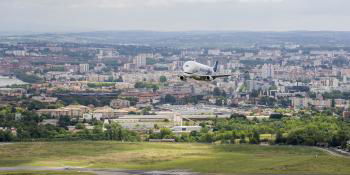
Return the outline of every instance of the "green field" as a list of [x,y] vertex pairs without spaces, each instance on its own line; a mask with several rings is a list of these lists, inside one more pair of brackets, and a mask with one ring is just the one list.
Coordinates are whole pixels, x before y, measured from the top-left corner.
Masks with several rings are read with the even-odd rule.
[[273,146],[241,145],[220,145],[198,144],[156,143],[141,143],[99,142],[85,141],[83,142],[56,142],[34,143],[19,143],[0,146],[0,167],[21,166],[42,166],[55,167],[72,166],[94,168],[116,168],[138,170],[156,170],[183,169],[191,171],[206,173],[239,174],[262,174],[266,173],[273,174],[350,174],[350,158],[333,156],[321,150],[309,147]]

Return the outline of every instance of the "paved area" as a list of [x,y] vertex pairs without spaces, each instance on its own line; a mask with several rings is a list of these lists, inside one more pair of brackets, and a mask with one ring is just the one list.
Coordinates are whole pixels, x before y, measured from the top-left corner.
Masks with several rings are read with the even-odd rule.
[[3,145],[14,144],[12,143],[6,143],[8,142],[4,143],[0,142],[0,146]]
[[0,171],[71,171],[90,172],[99,175],[201,175],[198,173],[189,172],[182,170],[178,170],[158,171],[152,171],[132,170],[111,169],[105,169],[89,168],[69,167],[55,167],[57,168],[49,167],[44,167],[24,166],[20,166],[18,167],[0,167]]
[[349,153],[344,151],[342,153],[342,150],[337,150],[333,148],[328,148],[314,147],[316,148],[324,151],[334,156],[341,157],[349,157],[350,159],[350,155]]

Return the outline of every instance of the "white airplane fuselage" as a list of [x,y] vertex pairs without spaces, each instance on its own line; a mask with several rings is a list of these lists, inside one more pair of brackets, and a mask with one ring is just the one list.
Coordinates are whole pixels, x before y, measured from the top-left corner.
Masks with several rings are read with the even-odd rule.
[[189,78],[201,81],[211,81],[219,77],[224,77],[229,75],[214,75],[217,70],[217,68],[218,62],[216,61],[213,67],[208,66],[194,61],[188,61],[184,63],[183,68],[183,75],[181,75],[179,76],[180,80],[185,81]]
[[188,61],[184,63],[183,68],[184,73],[188,75],[195,74],[210,75],[214,73],[214,71],[213,67],[208,66],[194,61]]
[[183,74],[178,76],[182,81],[186,81],[188,78],[197,80],[202,81],[211,81],[216,79],[216,78],[232,76],[230,75],[220,75],[216,74],[216,73],[218,69],[218,61],[216,61],[213,67],[208,66],[194,61],[188,61],[184,63],[183,68]]

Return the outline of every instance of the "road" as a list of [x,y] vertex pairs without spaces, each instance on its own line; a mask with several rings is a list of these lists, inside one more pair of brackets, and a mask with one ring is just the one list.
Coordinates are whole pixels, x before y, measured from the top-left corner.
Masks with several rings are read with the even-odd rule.
[[341,157],[346,157],[350,158],[350,153],[346,152],[340,152],[340,150],[335,150],[335,148],[329,148],[315,147],[316,148],[326,152],[334,156]]
[[189,172],[182,170],[178,170],[158,171],[152,171],[132,170],[112,169],[106,169],[90,168],[70,167],[58,167],[54,168],[50,167],[45,167],[25,166],[20,166],[16,167],[0,167],[0,172],[3,171],[76,171],[93,173],[99,175],[201,175],[198,173]]
[[14,144],[12,143],[6,143],[0,142],[0,146],[3,145]]

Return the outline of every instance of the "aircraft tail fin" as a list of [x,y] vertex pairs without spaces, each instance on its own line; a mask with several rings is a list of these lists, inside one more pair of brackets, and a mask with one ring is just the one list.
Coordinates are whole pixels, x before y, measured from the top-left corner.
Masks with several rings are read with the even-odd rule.
[[218,61],[216,61],[213,67],[213,71],[216,72],[217,72],[218,65]]

